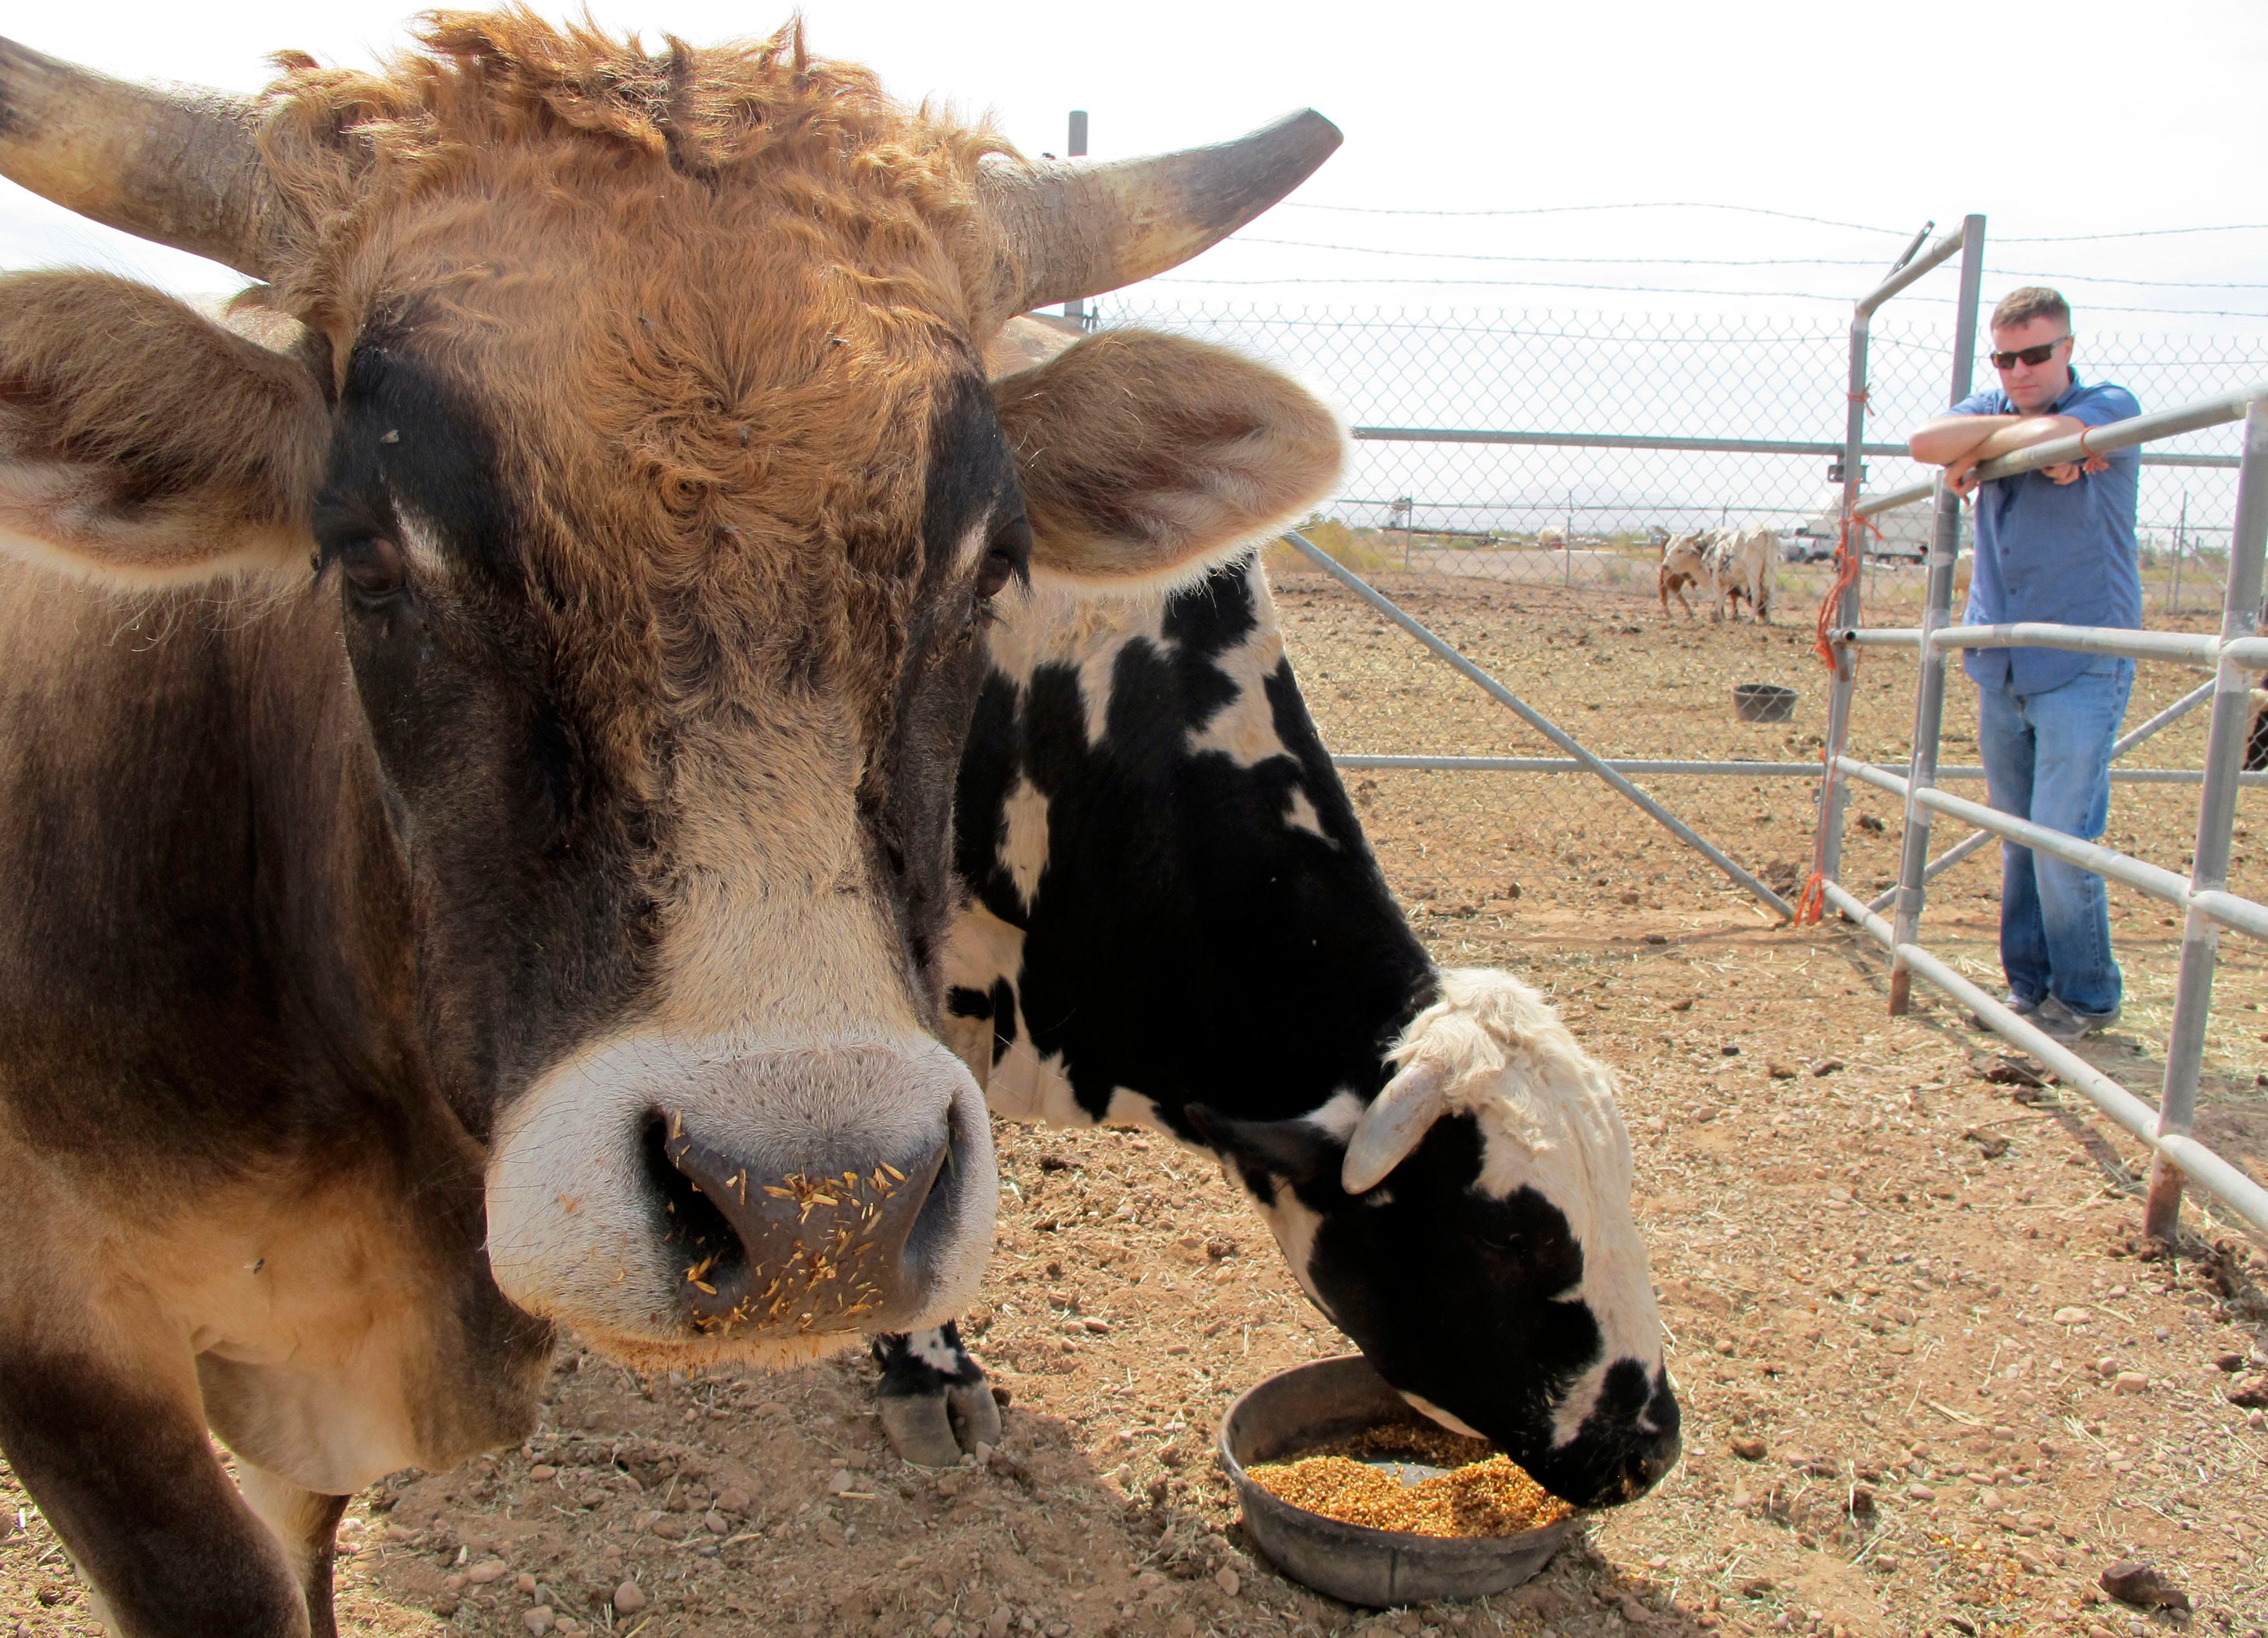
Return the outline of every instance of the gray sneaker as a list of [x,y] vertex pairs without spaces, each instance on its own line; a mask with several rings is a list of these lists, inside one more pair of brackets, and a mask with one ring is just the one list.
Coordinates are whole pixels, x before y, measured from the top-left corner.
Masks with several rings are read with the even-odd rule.
[[2040,1003],[2032,1016],[2033,1023],[2051,1038],[2067,1044],[2116,1023],[2122,1014],[2117,1007],[2103,1014],[2085,1013],[2071,1007],[2052,995]]
[[[2001,999],[2001,1005],[2020,1017],[2029,1019],[2040,1010],[2043,998],[2024,998],[2010,990]],[[1990,1033],[1992,1027],[1980,1015],[1973,1013],[1969,1016],[1971,1028]]]

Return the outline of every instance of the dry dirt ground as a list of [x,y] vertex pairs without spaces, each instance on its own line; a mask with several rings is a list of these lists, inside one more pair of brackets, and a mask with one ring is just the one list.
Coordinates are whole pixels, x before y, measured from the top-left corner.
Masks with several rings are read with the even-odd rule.
[[[1565,1638],[1719,1633],[2072,1634],[2268,1633],[2268,1432],[2230,1389],[2268,1365],[2268,1255],[2193,1207],[2205,1238],[2172,1263],[2134,1256],[2137,1147],[2067,1093],[1986,1081],[1992,1044],[1919,985],[1911,1017],[1887,1018],[1881,962],[1846,927],[1785,930],[1596,785],[1562,778],[1381,773],[1352,778],[1387,874],[1442,961],[1506,964],[1548,989],[1621,1079],[1646,1221],[1689,1422],[1685,1458],[1653,1496],[1607,1516],[1528,1588],[1476,1605],[1359,1612],[1291,1586],[1252,1555],[1211,1456],[1213,1428],[1230,1398],[1268,1372],[1344,1347],[1298,1293],[1261,1227],[1204,1160],[1142,1135],[1004,1130],[998,1250],[971,1340],[1010,1398],[1005,1442],[988,1465],[936,1473],[891,1458],[872,1413],[872,1369],[855,1355],[790,1374],[642,1378],[569,1348],[526,1446],[445,1474],[401,1473],[354,1503],[340,1573],[346,1627],[366,1634],[1123,1635],[1559,1634]],[[1410,586],[1410,604],[1582,734],[1616,752],[1774,758],[1815,755],[1823,690],[1804,633],[1660,625],[1648,605],[1452,595]],[[1509,719],[1340,594],[1304,582],[1284,587],[1285,617],[1319,721],[1339,749],[1531,752]],[[54,1535],[0,1470],[0,1609],[22,1635],[93,1630]],[[1655,787],[1744,860],[1793,870],[1809,855],[1804,786],[1690,778]],[[2263,1152],[2261,964],[2232,939],[2213,1048],[2213,1117],[2233,1149]],[[2121,896],[2117,936],[2135,997],[2131,1024],[2089,1050],[2146,1092],[2175,946],[2152,906]],[[1991,855],[1946,877],[1931,924],[1963,961],[1991,969]],[[2112,836],[2169,865],[2187,849],[2186,793],[2120,786]],[[2149,1557],[2198,1608],[2146,1615],[2093,1594],[2096,1574],[2124,1555]],[[1873,668],[1859,738],[1885,757],[1904,742],[1905,672]],[[1732,720],[1730,681],[1785,681],[1805,690],[1796,721],[1764,727]],[[1893,867],[1897,814],[1862,799],[1887,831],[1854,830],[1848,875],[1862,888]],[[2189,682],[2146,674],[2134,717]],[[2195,724],[2150,756],[2169,764],[2194,753]]]

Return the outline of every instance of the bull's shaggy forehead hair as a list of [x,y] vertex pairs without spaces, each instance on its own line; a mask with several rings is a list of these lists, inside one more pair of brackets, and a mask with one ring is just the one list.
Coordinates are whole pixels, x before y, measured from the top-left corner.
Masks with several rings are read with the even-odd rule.
[[996,139],[887,100],[865,69],[806,59],[795,24],[758,44],[661,51],[512,11],[430,15],[413,51],[376,73],[329,70],[294,56],[272,93],[261,146],[302,231],[276,269],[269,300],[329,337],[342,380],[352,351],[392,331],[418,365],[453,383],[494,439],[499,480],[512,497],[531,619],[622,752],[651,733],[646,711],[675,715],[847,680],[858,698],[849,729],[870,747],[881,734],[921,569],[924,494],[939,417],[975,406],[972,340],[998,321],[982,308],[998,249],[974,220],[975,166]]

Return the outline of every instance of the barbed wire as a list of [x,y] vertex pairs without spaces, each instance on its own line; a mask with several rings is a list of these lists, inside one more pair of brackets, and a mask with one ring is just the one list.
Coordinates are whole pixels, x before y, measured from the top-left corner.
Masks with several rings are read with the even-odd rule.
[[[1878,259],[1810,257],[1729,258],[1536,255],[1500,253],[1440,251],[1395,247],[1373,247],[1242,236],[1238,236],[1229,243],[1329,251],[1406,259],[1468,261],[1544,265],[1587,265],[1742,268],[1799,266],[1881,268]],[[1988,267],[1988,274],[2002,277],[2057,279],[2069,283],[2097,283],[2162,288],[2228,290],[2268,290],[2268,282],[2222,282],[2139,278],[2116,276]]]
[[[1644,202],[1561,206],[1453,210],[1340,205],[1288,200],[1278,209],[1314,210],[1336,213],[1446,218],[1475,218],[1663,210],[1697,210],[1762,216],[1852,231],[1908,238],[1911,230],[1843,221],[1773,209],[1712,202]],[[2268,223],[2235,223],[2060,235],[2001,235],[1999,243],[2073,243],[2212,233],[2268,231]]]
[[1291,200],[1278,208],[1352,214],[1447,218],[1516,217],[1659,210],[1697,210],[1756,215],[1844,229],[1910,238],[1911,230],[1851,223],[1773,209],[1705,202],[1656,202],[1473,210],[1437,210],[1326,204]]
[[[1269,287],[1315,285],[1553,289],[1609,293],[1698,295],[1730,299],[1791,299],[1825,302],[1848,306],[1853,299],[1849,291],[1830,292],[1772,290],[1730,290],[1719,287],[1669,286],[1655,284],[1620,284],[1554,279],[1454,278],[1402,277],[1340,277],[1301,275],[1258,277],[1167,277],[1146,281],[1149,284],[1177,286]],[[2094,312],[2257,320],[2268,319],[2268,310],[2218,309],[2089,302],[2087,306]],[[1908,293],[1900,297],[1903,302],[1952,306],[1958,299]]]

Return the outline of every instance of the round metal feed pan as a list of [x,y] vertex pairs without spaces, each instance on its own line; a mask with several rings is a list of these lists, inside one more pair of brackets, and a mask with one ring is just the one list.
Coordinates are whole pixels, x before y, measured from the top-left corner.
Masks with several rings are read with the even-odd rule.
[[1373,1428],[1393,1425],[1431,1428],[1358,1354],[1316,1361],[1271,1376],[1238,1398],[1219,1426],[1219,1458],[1240,1494],[1248,1529],[1263,1552],[1285,1575],[1349,1604],[1381,1608],[1434,1599],[1472,1599],[1501,1591],[1533,1577],[1577,1530],[1580,1515],[1506,1537],[1444,1538],[1354,1525],[1322,1516],[1278,1499],[1247,1477],[1246,1465],[1292,1459]]
[[1775,684],[1757,682],[1743,682],[1734,686],[1733,692],[1736,712],[1742,719],[1755,722],[1776,722],[1788,720],[1799,697],[1795,690]]

